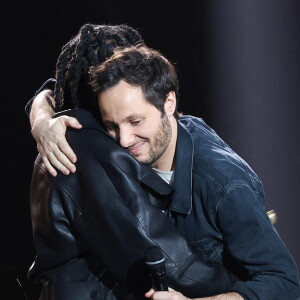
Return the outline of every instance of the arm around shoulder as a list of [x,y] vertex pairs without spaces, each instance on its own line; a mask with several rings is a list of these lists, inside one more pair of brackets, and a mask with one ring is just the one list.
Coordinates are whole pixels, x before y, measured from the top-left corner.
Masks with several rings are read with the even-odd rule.
[[51,119],[55,112],[55,102],[53,98],[53,91],[48,89],[42,91],[35,97],[33,102],[32,103],[30,114],[30,123],[33,131],[39,121],[44,119],[47,120]]
[[36,96],[32,104],[30,116],[31,130],[33,136],[37,143],[37,147],[40,154],[47,169],[52,176],[56,176],[57,172],[55,168],[62,172],[63,174],[67,175],[71,172],[75,172],[76,169],[74,164],[76,161],[76,155],[70,147],[65,138],[65,133],[67,126],[71,126],[72,128],[79,129],[82,127],[76,119],[68,116],[61,116],[54,119],[52,118],[55,112],[55,102],[53,98],[53,92],[50,90],[44,90]]

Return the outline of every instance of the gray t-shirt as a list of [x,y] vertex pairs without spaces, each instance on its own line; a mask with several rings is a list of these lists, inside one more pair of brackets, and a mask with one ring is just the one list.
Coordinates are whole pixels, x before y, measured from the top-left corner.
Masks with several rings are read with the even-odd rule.
[[174,180],[174,171],[164,172],[154,168],[152,168],[163,180],[172,186],[173,186]]

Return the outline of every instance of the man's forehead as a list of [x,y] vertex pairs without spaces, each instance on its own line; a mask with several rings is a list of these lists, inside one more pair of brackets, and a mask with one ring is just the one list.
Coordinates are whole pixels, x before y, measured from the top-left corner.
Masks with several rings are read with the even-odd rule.
[[101,93],[100,94],[98,97],[102,97],[108,95],[112,96],[112,95],[120,93],[124,94],[124,92],[127,93],[136,93],[141,94],[142,97],[143,95],[143,94],[141,86],[131,84],[122,79],[119,82],[111,87],[110,87]]
[[145,98],[143,93],[141,87],[137,86],[133,86],[123,81],[114,86],[108,89],[98,95],[98,102],[101,110],[107,110],[107,109],[111,110],[115,106],[121,109],[125,110],[131,108],[137,108],[141,106],[147,105],[145,106],[151,105]]

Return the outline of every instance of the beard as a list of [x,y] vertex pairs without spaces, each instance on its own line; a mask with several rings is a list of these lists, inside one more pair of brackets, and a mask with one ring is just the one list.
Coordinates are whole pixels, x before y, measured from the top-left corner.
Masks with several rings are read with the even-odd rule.
[[161,121],[158,129],[154,136],[154,140],[152,146],[150,143],[149,157],[142,162],[153,167],[155,163],[164,153],[168,147],[172,136],[172,128],[169,120],[165,114],[161,117]]

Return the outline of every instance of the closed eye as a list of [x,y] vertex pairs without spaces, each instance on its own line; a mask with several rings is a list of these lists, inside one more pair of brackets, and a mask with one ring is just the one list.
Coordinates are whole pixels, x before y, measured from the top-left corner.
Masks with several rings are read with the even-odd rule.
[[130,121],[131,125],[136,126],[141,125],[142,124],[142,120],[144,119],[137,119]]
[[131,124],[136,125],[138,125],[139,124],[141,120],[135,120],[131,122]]

